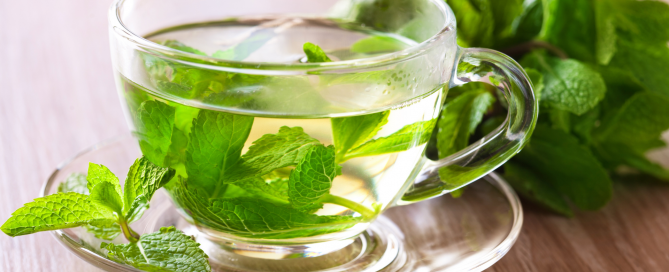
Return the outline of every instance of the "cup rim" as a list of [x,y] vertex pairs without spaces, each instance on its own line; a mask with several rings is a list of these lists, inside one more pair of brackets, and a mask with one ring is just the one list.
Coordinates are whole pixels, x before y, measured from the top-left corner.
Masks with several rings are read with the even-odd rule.
[[372,57],[350,60],[319,63],[287,63],[265,62],[252,62],[228,60],[195,54],[171,48],[151,41],[135,33],[126,26],[121,18],[121,11],[126,0],[114,0],[110,7],[108,15],[111,32],[121,36],[145,51],[164,57],[174,59],[185,64],[191,64],[196,66],[219,67],[226,67],[256,70],[321,70],[346,69],[387,65],[411,59],[426,53],[432,48],[439,45],[438,41],[455,29],[456,25],[455,15],[444,0],[427,0],[439,8],[445,18],[444,23],[439,31],[424,41],[399,51]]

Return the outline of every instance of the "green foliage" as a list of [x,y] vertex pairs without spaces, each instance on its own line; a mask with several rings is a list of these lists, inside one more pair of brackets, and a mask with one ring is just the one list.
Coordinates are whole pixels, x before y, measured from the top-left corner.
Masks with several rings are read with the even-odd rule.
[[184,271],[193,272],[205,272],[211,270],[208,260],[208,256],[199,247],[199,243],[195,242],[191,236],[186,235],[173,227],[163,227],[158,232],[142,235],[137,243],[123,244],[111,244],[103,243],[100,247],[108,250],[107,254],[108,258],[120,263],[127,264],[144,271],[167,271],[180,272]]
[[[458,37],[469,46],[490,46],[509,53],[521,61],[534,86],[535,95],[540,101],[540,113],[537,128],[526,148],[505,167],[505,176],[522,196],[560,214],[572,215],[567,199],[581,209],[595,209],[605,205],[611,194],[610,176],[622,165],[640,172],[669,182],[669,171],[644,156],[651,149],[665,146],[660,134],[669,128],[668,110],[669,62],[669,4],[658,1],[618,0],[526,0],[523,9],[513,20],[510,34],[503,38],[493,34],[497,28],[490,23],[495,18],[486,1],[448,0],[458,19]],[[504,113],[494,112],[484,117],[480,131],[489,132],[500,124]],[[474,94],[451,91],[456,97],[447,99],[447,110],[452,102]],[[513,0],[499,0],[494,4],[512,7],[518,3]],[[465,139],[457,146],[445,153],[451,153],[464,147],[470,140]],[[453,130],[441,131],[439,137],[445,138],[452,137]],[[451,178],[458,173],[457,169],[448,169]],[[462,62],[463,69],[471,69],[468,64]],[[467,116],[467,109],[460,115]]]

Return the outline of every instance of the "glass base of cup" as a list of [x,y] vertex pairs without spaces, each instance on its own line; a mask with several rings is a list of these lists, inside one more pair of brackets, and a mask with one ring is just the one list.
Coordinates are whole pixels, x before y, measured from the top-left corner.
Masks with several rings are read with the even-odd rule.
[[[164,226],[174,226],[195,238],[210,258],[213,271],[427,271],[483,271],[505,255],[518,237],[522,225],[523,215],[519,200],[507,183],[493,173],[469,185],[461,197],[454,198],[447,195],[407,206],[395,207],[387,211],[358,236],[341,240],[295,246],[277,245],[261,245],[229,240],[203,233],[184,219],[176,209],[166,193],[161,190],[151,199],[151,206],[142,219],[132,224],[133,229],[139,233],[151,233]],[[109,167],[117,176],[125,176],[128,168],[141,154],[135,139],[128,135],[96,145],[59,166],[44,185],[41,196],[57,193],[57,186],[72,172],[85,173],[89,162],[99,163]],[[98,239],[81,227],[63,230],[51,231],[57,240],[82,259],[99,268],[109,271],[140,271],[127,265],[116,263],[106,258],[106,252],[98,247],[103,240]],[[128,243],[120,236],[111,242],[118,243]]]

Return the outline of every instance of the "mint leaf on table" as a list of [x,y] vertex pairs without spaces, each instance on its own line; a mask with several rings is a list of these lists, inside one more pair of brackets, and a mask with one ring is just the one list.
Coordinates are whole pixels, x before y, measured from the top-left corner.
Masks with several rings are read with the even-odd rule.
[[335,150],[333,146],[316,145],[309,149],[295,169],[291,172],[289,180],[289,189],[288,194],[292,207],[298,210],[310,213],[322,208],[323,204],[319,201],[324,195],[328,194],[332,186],[333,179],[341,173],[341,166],[338,165],[335,159]]
[[626,165],[664,181],[669,181],[669,170],[668,170],[646,158],[643,152],[645,148],[635,148],[634,144],[629,145],[622,143],[601,143],[594,146],[594,153],[599,157],[604,166],[611,169],[621,165]]
[[149,100],[142,103],[137,111],[136,134],[139,139],[139,143],[143,154],[156,164],[163,165],[171,144],[173,130],[175,117],[175,109],[172,107],[162,102],[153,100]]
[[551,57],[543,53],[535,51],[531,54],[526,56],[520,63],[526,66],[539,70],[543,75],[543,79],[544,87],[541,94],[541,99],[544,104],[554,108],[571,112],[575,114],[580,115],[591,109],[603,99],[606,91],[606,86],[602,78],[596,71],[584,64],[576,60],[571,59],[561,60],[557,58]]
[[211,268],[208,262],[208,256],[199,247],[199,243],[195,242],[191,237],[178,230],[173,227],[163,227],[158,232],[142,235],[137,243],[123,244],[120,245],[103,243],[101,247],[108,250],[107,257],[117,262],[127,264],[139,269],[146,271],[172,271],[176,272],[187,271],[191,272],[210,271]]
[[535,174],[530,169],[513,162],[507,162],[504,166],[504,177],[507,182],[512,185],[516,192],[522,196],[549,209],[558,213],[569,217],[573,216],[573,212],[563,197],[551,184],[546,182],[541,178]]
[[244,186],[246,179],[253,179],[270,173],[276,169],[292,166],[296,166],[312,146],[321,144],[320,142],[305,133],[301,127],[291,127],[282,126],[277,134],[266,134],[253,142],[249,149],[232,169],[228,175],[224,176],[224,182],[229,183],[233,183],[239,186]]
[[337,159],[338,162],[342,162],[350,150],[358,147],[375,136],[378,132],[388,121],[389,111],[378,112],[378,113],[347,117],[332,118],[331,123],[333,138]]
[[431,136],[432,131],[436,122],[436,118],[431,120],[421,121],[407,125],[396,132],[388,136],[370,140],[350,151],[345,159],[349,159],[357,157],[370,156],[398,152],[407,150],[413,147],[427,143]]
[[612,184],[606,171],[590,150],[579,143],[578,139],[562,131],[549,128],[543,125],[537,125],[530,142],[512,161],[531,168],[536,175],[550,184],[561,194],[566,196],[578,207],[585,210],[592,210],[600,208],[607,203],[612,194]]
[[495,100],[494,96],[488,91],[483,83],[469,83],[457,88],[464,90],[461,94],[454,99],[447,102],[443,108],[437,126],[437,146],[439,158],[443,158],[452,154],[466,147],[469,143],[469,138],[476,128],[481,123],[484,113],[488,110]]
[[309,63],[313,63],[330,62],[332,61],[327,55],[319,46],[309,42],[303,44],[303,50],[307,56],[307,60]]
[[71,192],[69,193],[59,193],[35,199],[33,202],[26,203],[23,207],[12,213],[12,216],[0,228],[3,232],[10,236],[16,236],[30,234],[35,232],[68,228],[80,226],[92,223],[104,223],[117,220],[112,212],[105,208],[92,203],[87,195]]
[[213,196],[216,196],[223,193],[225,188],[219,182],[232,171],[234,166],[240,160],[241,152],[245,142],[249,135],[253,122],[253,117],[231,114],[222,112],[206,111],[200,111],[197,118],[193,121],[193,125],[191,129],[190,139],[186,153],[186,170],[188,174],[189,182],[204,189]]
[[408,44],[397,39],[389,36],[382,36],[374,35],[359,40],[354,43],[350,48],[350,52],[368,54],[372,53],[389,52],[393,52],[402,50],[408,47]]

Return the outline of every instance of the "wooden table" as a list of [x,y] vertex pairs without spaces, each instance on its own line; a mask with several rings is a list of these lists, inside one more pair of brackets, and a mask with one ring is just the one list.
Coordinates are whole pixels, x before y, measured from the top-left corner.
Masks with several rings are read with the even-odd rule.
[[[81,150],[109,137],[128,132],[113,83],[108,43],[106,18],[109,0],[50,1],[44,0],[26,0],[20,1],[0,0],[0,221],[4,222],[14,210],[37,196],[41,185],[57,164]],[[669,186],[661,184],[617,184],[614,199],[606,208],[598,212],[580,212],[572,219],[553,215],[526,204],[524,229],[515,247],[488,271],[669,271]],[[0,234],[0,271],[99,271],[68,252],[47,232],[14,238]]]

